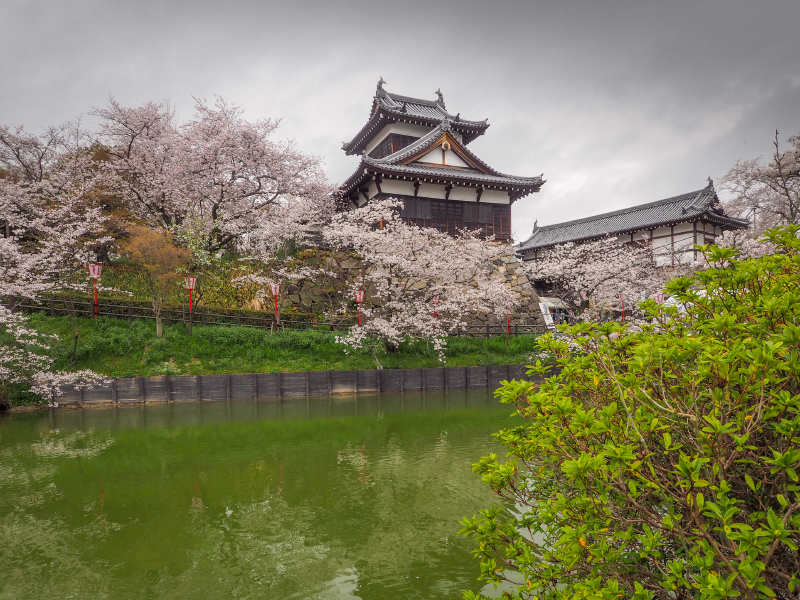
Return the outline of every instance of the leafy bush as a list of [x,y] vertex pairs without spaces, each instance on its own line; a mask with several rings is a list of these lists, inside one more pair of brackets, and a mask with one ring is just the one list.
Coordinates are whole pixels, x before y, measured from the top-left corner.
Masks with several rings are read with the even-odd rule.
[[[583,324],[565,330],[567,339],[543,338],[540,347],[556,356],[562,371],[540,384],[507,381],[497,393],[501,401],[514,405],[527,422],[496,435],[510,459],[501,462],[495,454],[484,458],[473,467],[490,487],[513,504],[513,511],[495,507],[464,521],[462,533],[477,538],[482,578],[494,583],[512,582],[513,598],[700,598],[711,600],[740,596],[753,599],[796,598],[800,588],[800,482],[800,261],[800,227],[792,226],[767,233],[778,252],[760,259],[737,261],[731,249],[702,247],[714,269],[671,282],[666,290],[680,301],[680,310],[644,303],[652,322],[635,331],[618,324]],[[544,374],[549,367],[538,365],[529,372]],[[481,597],[467,591],[465,598]]]

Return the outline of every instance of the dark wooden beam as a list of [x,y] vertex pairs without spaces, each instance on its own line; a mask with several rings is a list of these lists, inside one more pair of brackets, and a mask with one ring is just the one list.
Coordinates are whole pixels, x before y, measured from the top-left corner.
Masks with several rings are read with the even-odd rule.
[[414,197],[417,197],[418,195],[419,190],[420,186],[420,181],[418,180],[417,179],[414,183]]
[[374,178],[378,192],[382,193],[381,185],[382,179],[380,175],[376,175]]
[[446,193],[445,200],[448,200],[451,192],[453,188],[453,186],[451,183],[449,186],[448,184],[445,188]]
[[362,188],[359,190],[367,203],[369,201],[368,190],[367,188]]
[[476,200],[478,203],[480,202],[482,194],[485,188],[481,187],[477,189],[477,193]]

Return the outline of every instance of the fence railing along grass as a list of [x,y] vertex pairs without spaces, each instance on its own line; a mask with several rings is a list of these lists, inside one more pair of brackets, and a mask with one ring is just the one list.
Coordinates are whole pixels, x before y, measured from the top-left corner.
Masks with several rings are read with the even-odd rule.
[[[151,306],[119,303],[105,301],[97,303],[97,313],[93,302],[62,298],[18,299],[12,297],[7,299],[6,305],[12,310],[19,310],[31,313],[35,312],[47,314],[52,317],[64,315],[71,315],[90,318],[94,315],[98,316],[125,319],[131,322],[135,319],[144,319],[155,320],[155,314]],[[358,324],[354,323],[342,322],[301,321],[281,318],[280,323],[276,322],[274,313],[265,311],[225,309],[225,314],[218,312],[209,312],[204,308],[193,311],[192,322],[202,325],[240,326],[261,329],[281,329],[335,331],[346,331]],[[509,335],[515,336],[545,333],[545,327],[536,325],[518,324],[507,325],[473,324],[457,328],[450,336],[494,337]],[[162,318],[166,326],[178,322],[189,323],[189,311],[184,308],[163,308]]]

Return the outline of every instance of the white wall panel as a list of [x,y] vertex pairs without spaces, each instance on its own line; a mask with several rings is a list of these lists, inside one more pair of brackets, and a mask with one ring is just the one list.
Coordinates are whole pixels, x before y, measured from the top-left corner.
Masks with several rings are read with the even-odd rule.
[[414,187],[413,183],[409,181],[393,180],[384,180],[381,184],[381,189],[383,193],[394,194],[407,195],[414,196]]

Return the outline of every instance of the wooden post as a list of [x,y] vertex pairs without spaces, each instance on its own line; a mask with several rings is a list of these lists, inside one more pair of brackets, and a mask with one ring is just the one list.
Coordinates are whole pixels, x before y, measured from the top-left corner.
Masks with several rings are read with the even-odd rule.
[[486,338],[489,339],[490,337],[490,326],[487,322],[486,329]]
[[169,309],[164,309],[164,314],[165,326],[168,327],[170,326],[170,313]]
[[201,308],[201,323],[202,325],[206,325],[206,312],[204,307],[202,310]]
[[55,301],[52,299],[49,300],[50,310],[50,316],[53,317],[55,316]]
[[168,402],[173,402],[171,384],[171,379],[169,375],[165,375],[166,391],[166,397]]
[[145,401],[145,390],[144,377],[138,377],[139,391],[139,397],[140,401],[144,403]]
[[127,305],[127,312],[128,322],[132,322],[133,320],[133,307],[129,305],[128,307]]
[[226,377],[226,400],[229,401],[231,400],[232,390],[232,377],[229,373]]
[[117,378],[113,378],[111,384],[111,391],[112,403],[117,404],[118,404]]
[[258,398],[258,378],[257,374],[252,374],[252,399],[255,400]]

